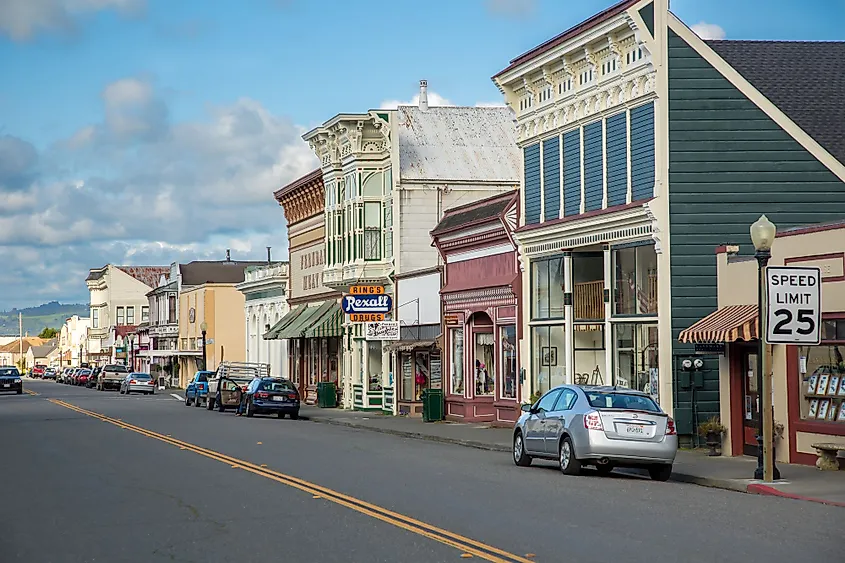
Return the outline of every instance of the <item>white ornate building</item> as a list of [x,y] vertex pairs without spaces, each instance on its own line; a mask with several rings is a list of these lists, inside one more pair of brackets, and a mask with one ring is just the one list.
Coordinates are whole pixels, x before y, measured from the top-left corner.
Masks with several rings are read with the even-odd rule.
[[290,310],[287,300],[288,282],[288,262],[275,262],[267,265],[246,267],[244,282],[235,287],[244,294],[245,300],[244,308],[246,327],[246,362],[270,363],[272,376],[288,377],[288,340],[266,340],[262,337]]

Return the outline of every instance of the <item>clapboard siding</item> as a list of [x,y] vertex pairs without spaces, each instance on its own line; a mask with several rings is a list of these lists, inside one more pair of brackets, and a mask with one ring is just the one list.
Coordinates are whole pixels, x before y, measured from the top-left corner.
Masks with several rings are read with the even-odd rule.
[[580,214],[581,202],[581,161],[580,138],[580,130],[574,130],[563,135],[564,185],[564,216],[570,216]]
[[543,177],[544,221],[558,219],[560,215],[560,140],[558,136],[543,142],[543,149],[542,153],[543,163]]
[[607,195],[607,207],[625,204],[627,200],[627,116],[626,112],[607,117],[606,135]]
[[584,174],[585,196],[585,212],[602,209],[604,187],[603,172],[603,154],[602,121],[587,124],[584,128]]
[[632,109],[630,113],[631,125],[631,168],[632,200],[636,201],[651,198],[654,194],[655,173],[654,122],[654,102]]
[[524,148],[525,200],[525,224],[535,224],[540,222],[541,204],[541,181],[540,158],[540,145],[538,143]]
[[[669,198],[670,220],[673,354],[688,354],[691,348],[676,341],[680,331],[717,309],[717,285],[715,247],[725,243],[739,244],[742,255],[754,253],[749,234],[750,225],[764,212],[780,229],[841,219],[845,214],[845,185],[673,32],[669,31]],[[694,412],[697,422],[719,412],[718,364],[711,358],[704,371],[704,387],[694,398],[685,389],[676,389],[676,414]]]

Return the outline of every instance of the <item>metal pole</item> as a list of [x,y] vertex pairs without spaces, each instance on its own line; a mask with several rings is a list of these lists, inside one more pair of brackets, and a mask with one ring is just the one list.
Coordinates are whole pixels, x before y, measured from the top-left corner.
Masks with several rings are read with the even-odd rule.
[[758,407],[758,463],[754,475],[754,479],[769,481],[780,479],[780,474],[774,463],[772,446],[773,436],[773,428],[771,396],[771,378],[767,376],[769,368],[765,338],[767,329],[766,322],[766,285],[765,270],[771,256],[771,250],[758,250],[755,255],[758,263],[758,369],[756,374],[758,397],[757,403]]
[[206,353],[206,331],[202,331],[202,343],[203,341],[202,350],[202,370],[207,370],[207,366],[206,364],[207,360]]

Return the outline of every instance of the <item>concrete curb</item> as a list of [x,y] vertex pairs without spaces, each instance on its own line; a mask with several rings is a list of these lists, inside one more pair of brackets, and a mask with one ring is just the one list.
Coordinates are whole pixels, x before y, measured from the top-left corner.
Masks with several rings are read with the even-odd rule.
[[[772,487],[755,483],[750,484],[743,480],[722,479],[699,476],[673,470],[670,481],[749,494],[765,495],[819,503],[834,506],[845,507],[845,503],[838,502],[787,493]],[[511,448],[507,446],[439,436],[435,436],[414,432],[369,426],[345,420],[316,416],[300,416],[302,420],[393,435],[401,437],[469,447],[487,451],[506,452],[510,453]],[[646,477],[645,473],[635,470],[621,470],[626,474]]]

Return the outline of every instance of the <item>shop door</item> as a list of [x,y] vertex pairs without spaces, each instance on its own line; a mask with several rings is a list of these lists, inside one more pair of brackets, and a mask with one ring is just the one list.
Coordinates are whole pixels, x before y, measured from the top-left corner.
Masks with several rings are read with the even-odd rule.
[[758,452],[758,446],[756,438],[759,426],[759,394],[757,385],[758,355],[756,350],[745,348],[742,352],[743,410],[743,454],[756,456]]

